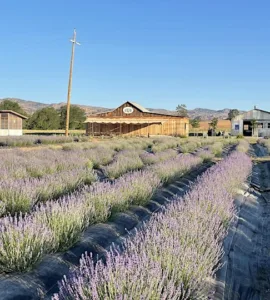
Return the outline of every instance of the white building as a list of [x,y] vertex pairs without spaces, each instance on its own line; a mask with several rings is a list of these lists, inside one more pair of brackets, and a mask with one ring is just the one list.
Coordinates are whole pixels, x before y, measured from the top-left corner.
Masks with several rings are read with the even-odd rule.
[[270,112],[259,109],[255,106],[254,109],[237,116],[236,117],[232,119],[231,124],[231,131],[232,135],[254,136],[259,137],[270,137]]
[[0,110],[0,136],[21,136],[22,134],[22,121],[23,119],[27,119],[28,118],[16,112],[9,110]]

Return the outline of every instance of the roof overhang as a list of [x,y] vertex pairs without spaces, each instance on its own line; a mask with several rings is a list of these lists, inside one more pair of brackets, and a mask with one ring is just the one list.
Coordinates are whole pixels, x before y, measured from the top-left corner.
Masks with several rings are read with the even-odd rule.
[[11,110],[0,110],[0,113],[10,113],[15,115],[23,119],[27,119],[27,117],[16,112]]
[[140,119],[136,120],[128,119],[120,119],[98,118],[89,118],[83,123],[89,123],[108,124],[162,124],[168,120],[163,120],[145,119]]

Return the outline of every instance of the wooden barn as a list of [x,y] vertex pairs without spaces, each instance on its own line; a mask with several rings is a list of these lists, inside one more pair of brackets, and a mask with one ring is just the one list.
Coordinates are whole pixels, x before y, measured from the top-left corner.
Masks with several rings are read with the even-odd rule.
[[27,119],[28,118],[16,112],[9,110],[0,110],[0,136],[21,136],[22,134],[22,121],[23,119]]
[[110,135],[108,136],[117,135],[148,136],[157,135],[179,135],[188,136],[189,132],[189,120],[188,118],[175,115],[171,115],[151,112],[136,103],[128,101],[114,110],[89,116],[86,120],[86,134],[91,136]]

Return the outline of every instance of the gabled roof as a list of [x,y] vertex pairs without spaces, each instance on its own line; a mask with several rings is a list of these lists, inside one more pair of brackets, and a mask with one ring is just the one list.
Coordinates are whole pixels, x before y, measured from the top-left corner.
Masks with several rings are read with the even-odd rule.
[[153,115],[162,116],[170,116],[182,118],[189,118],[187,117],[179,116],[176,114],[169,114],[154,112],[148,110],[142,106],[134,102],[128,101],[126,101],[126,102],[122,104],[118,107],[114,109],[109,110],[97,113],[90,115],[88,115],[89,118],[103,114],[109,113],[114,111],[116,110],[123,105],[128,103],[129,104],[133,106],[139,110],[140,112],[144,113],[148,113]]
[[14,111],[10,110],[0,110],[0,113],[10,113],[15,115],[23,119],[27,119],[27,117],[20,114]]
[[126,102],[129,103],[133,105],[135,107],[142,112],[150,113],[151,112],[142,106],[134,102],[128,101]]
[[[266,113],[270,114],[270,112],[268,111],[263,110],[256,108],[252,109],[255,110]],[[251,111],[252,111],[252,110],[251,109]]]

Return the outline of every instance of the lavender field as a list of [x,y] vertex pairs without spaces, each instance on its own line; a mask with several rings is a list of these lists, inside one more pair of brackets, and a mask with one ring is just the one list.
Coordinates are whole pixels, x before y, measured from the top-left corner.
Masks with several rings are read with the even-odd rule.
[[246,140],[226,139],[199,139],[161,138],[138,138],[107,140],[97,142],[67,143],[58,149],[50,147],[26,151],[18,149],[0,149],[0,212],[1,216],[0,239],[0,299],[179,299],[208,299],[214,292],[213,281],[222,265],[221,261],[225,252],[223,242],[237,217],[235,198],[251,174],[252,164],[249,154],[251,147]]

